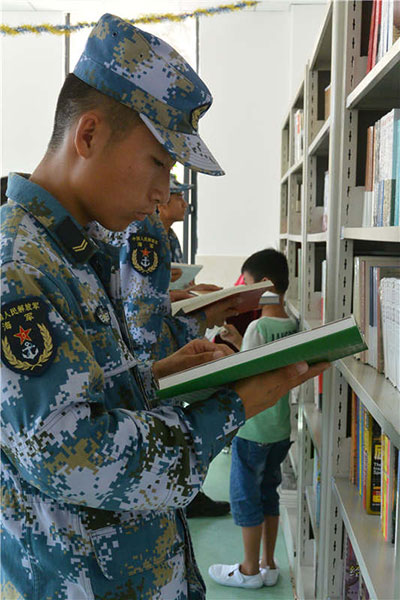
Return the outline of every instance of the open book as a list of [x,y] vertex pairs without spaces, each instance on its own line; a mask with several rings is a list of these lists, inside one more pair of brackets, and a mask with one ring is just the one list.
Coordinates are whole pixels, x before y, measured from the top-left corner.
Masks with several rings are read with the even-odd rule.
[[235,286],[212,292],[203,293],[192,298],[182,300],[172,303],[172,314],[175,315],[180,309],[186,313],[190,313],[204,308],[219,301],[232,297],[238,297],[240,301],[236,308],[239,313],[246,312],[258,307],[260,298],[265,291],[274,286],[270,281],[263,281],[256,284]]
[[182,271],[182,275],[175,281],[170,283],[169,288],[171,290],[183,289],[187,287],[191,283],[202,268],[202,265],[196,264],[190,264],[171,262],[171,269],[179,269]]
[[234,381],[301,361],[306,361],[310,364],[325,361],[333,361],[366,349],[366,344],[353,316],[349,316],[314,329],[300,332],[277,340],[261,346],[221,358],[199,366],[191,368],[160,379],[158,397],[163,398],[189,393],[207,388],[212,388],[229,383]]

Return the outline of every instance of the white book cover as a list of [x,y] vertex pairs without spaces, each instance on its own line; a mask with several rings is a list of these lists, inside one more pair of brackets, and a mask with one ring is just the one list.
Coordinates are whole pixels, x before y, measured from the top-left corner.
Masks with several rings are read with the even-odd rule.
[[195,278],[202,268],[202,265],[197,264],[193,264],[177,263],[173,262],[171,265],[171,269],[179,269],[182,271],[182,275],[175,281],[170,283],[169,288],[171,290],[178,290],[185,289]]

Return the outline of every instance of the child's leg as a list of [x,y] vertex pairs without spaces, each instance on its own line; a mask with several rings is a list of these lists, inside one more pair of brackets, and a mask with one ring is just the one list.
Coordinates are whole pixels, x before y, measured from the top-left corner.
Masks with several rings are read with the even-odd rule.
[[290,440],[283,440],[281,441],[268,444],[268,452],[262,488],[262,492],[264,512],[264,519],[262,537],[262,550],[261,567],[270,567],[270,569],[275,569],[274,555],[279,523],[279,496],[277,489],[280,484],[282,479],[280,466],[287,454],[290,447]]
[[266,446],[237,437],[233,440],[232,449],[232,459],[230,485],[231,510],[235,524],[241,527],[244,550],[244,559],[240,564],[240,571],[246,575],[253,575],[259,572],[259,562],[264,516],[263,506],[261,494],[261,488],[264,476],[266,460]]
[[274,553],[278,530],[279,522],[279,516],[270,515],[266,515],[264,521],[263,525],[262,540],[262,556],[260,566],[264,568],[268,566],[272,569],[275,569],[276,567],[274,560]]
[[241,572],[246,575],[253,575],[258,573],[260,568],[259,563],[260,546],[263,528],[263,524],[252,527],[242,527],[242,534],[244,549],[244,559],[241,563],[240,568]]

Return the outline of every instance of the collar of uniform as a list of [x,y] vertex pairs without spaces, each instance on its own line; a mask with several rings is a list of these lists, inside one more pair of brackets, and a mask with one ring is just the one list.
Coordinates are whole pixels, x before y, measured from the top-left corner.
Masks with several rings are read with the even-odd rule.
[[7,196],[16,202],[35,217],[50,233],[76,261],[80,263],[87,262],[98,249],[95,243],[85,231],[55,197],[39,185],[19,175],[14,173],[10,175],[8,182]]

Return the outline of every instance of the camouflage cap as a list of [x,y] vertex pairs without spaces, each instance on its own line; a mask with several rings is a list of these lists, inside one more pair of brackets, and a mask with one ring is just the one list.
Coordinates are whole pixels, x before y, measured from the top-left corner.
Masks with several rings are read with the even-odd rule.
[[224,175],[223,171],[198,134],[198,121],[211,106],[212,96],[207,87],[182,56],[160,38],[139,29],[119,17],[106,13],[100,19],[90,34],[84,50],[73,72],[79,78],[99,91],[114,98],[123,104],[137,111],[143,121],[156,138],[174,159],[195,170],[212,175]]
[[175,175],[171,173],[170,176],[170,194],[179,194],[194,187],[192,184],[183,184],[178,181],[176,175]]

